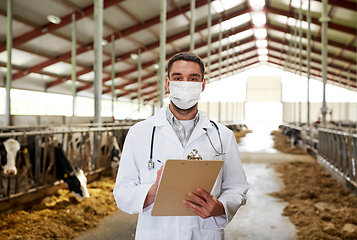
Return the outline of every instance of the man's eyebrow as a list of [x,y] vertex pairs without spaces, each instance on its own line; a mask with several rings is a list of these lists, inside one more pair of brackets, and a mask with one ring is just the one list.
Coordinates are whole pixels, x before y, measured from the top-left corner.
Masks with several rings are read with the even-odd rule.
[[[171,76],[177,76],[182,75],[182,73],[176,72],[172,73],[171,72]],[[201,77],[201,74],[193,73],[189,75],[189,76],[193,77],[191,76]]]
[[178,75],[183,75],[180,73],[172,73],[171,75],[173,76]]
[[190,76],[194,76],[201,77],[201,75],[196,73],[192,73],[191,75],[190,73]]

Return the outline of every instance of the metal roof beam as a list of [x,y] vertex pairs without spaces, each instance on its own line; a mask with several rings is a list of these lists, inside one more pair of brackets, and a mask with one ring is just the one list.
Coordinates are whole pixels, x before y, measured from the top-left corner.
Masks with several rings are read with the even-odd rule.
[[[62,18],[61,17],[61,22],[62,23],[58,24],[49,23],[43,26],[42,25],[42,30],[37,28],[18,37],[14,39],[13,40],[13,46],[14,48],[20,45],[33,39],[41,36],[45,34],[50,33],[58,29],[71,23],[72,21],[72,14],[76,14],[76,18],[77,20],[83,18],[87,16],[91,16],[94,12],[94,5],[90,5],[82,10],[82,12],[74,12],[69,14]],[[104,9],[121,2],[126,0],[104,0],[103,7]],[[6,46],[1,45],[0,48],[0,52],[2,52],[6,50]]]
[[[268,57],[274,58],[283,61],[285,61],[286,60],[280,57],[279,58],[270,54],[268,54]],[[334,72],[328,71],[328,74],[331,76],[335,76],[333,77],[339,78],[339,75],[336,75]],[[322,72],[320,71],[322,70],[315,67],[310,66],[310,68],[316,71]],[[338,83],[338,80],[334,80],[330,78],[329,79],[330,81]],[[318,63],[316,64],[321,64],[321,62],[311,60],[311,62]],[[279,51],[278,49],[268,48],[270,50],[275,51]],[[322,80],[321,75],[314,75],[317,76]],[[303,66],[306,67],[307,67],[306,64],[302,63]],[[354,80],[356,86],[356,77]],[[352,84],[353,80],[351,77],[351,82]],[[306,71],[302,71],[305,73],[306,73]],[[312,73],[309,74],[313,75]],[[341,75],[342,79],[344,79],[343,78]],[[346,80],[347,78],[347,77],[345,78]],[[281,63],[280,65],[282,65]],[[330,67],[331,69],[331,66]]]
[[[330,22],[329,23],[328,25],[329,29],[332,29],[353,35],[357,34],[356,33],[356,29],[342,25]],[[283,10],[277,9],[271,7],[267,7],[267,5],[264,9],[267,13],[271,13],[279,15],[282,15],[287,17],[294,18],[294,14],[295,14],[294,10],[288,12]],[[318,19],[319,18],[311,18],[311,23],[321,26],[321,24]],[[307,21],[306,16],[303,16],[303,21]]]
[[[357,10],[356,7],[356,3],[350,1],[340,0],[328,0],[328,4],[330,5],[339,7],[347,9],[354,11],[356,11]],[[314,1],[322,2],[322,0],[316,0]]]
[[[166,41],[167,44],[179,39],[185,37],[189,34],[189,29],[184,31],[167,38]],[[142,53],[159,47],[160,42],[158,41],[139,49]],[[232,13],[226,17],[225,17],[223,21],[246,13],[250,11],[249,9],[245,9]],[[247,26],[238,28],[231,34],[236,34],[247,30],[253,27],[251,24]],[[131,53],[135,51],[131,51],[116,57],[118,59],[121,61],[130,58]],[[131,69],[126,71],[118,73],[115,77],[120,77],[133,72],[137,69]],[[63,83],[63,79],[59,79],[51,83],[47,84],[47,87],[51,87]],[[94,70],[91,68],[89,69],[85,69],[77,73],[77,77],[92,71]],[[207,24],[205,23],[195,28],[195,31],[199,31],[203,30],[207,28]],[[108,60],[103,62],[103,68],[110,65],[112,61]],[[219,20],[217,19],[212,21],[212,26],[219,24]],[[196,44],[197,48],[201,47],[206,44]],[[156,60],[151,61],[150,65],[156,64]],[[71,78],[69,74],[65,80],[69,80]],[[111,79],[103,79],[103,82],[110,80]],[[89,84],[87,87],[88,88],[92,87]],[[135,52],[139,50],[138,48]]]
[[[328,45],[329,45],[346,50],[350,51],[354,53],[356,53],[356,47],[351,46],[347,46],[344,44],[339,43],[334,41],[328,40]],[[270,25],[266,25],[266,28],[290,34],[290,27],[287,29],[283,29],[285,28]],[[321,42],[321,38],[319,37],[311,37],[311,40],[314,41],[322,43]],[[306,34],[304,33],[303,32],[303,37],[306,38]]]
[[[25,76],[30,73],[39,71],[43,68],[58,62],[67,60],[72,56],[70,51],[57,57],[43,62],[37,65],[30,67],[27,72],[19,72],[13,76],[13,80],[15,80]],[[159,23],[160,21],[160,16],[156,16],[144,22],[144,24],[140,23],[134,26],[126,28],[120,32],[116,32],[114,40],[124,37]],[[189,11],[190,4],[188,4],[179,9],[174,10],[167,13],[167,19],[169,19],[186,12]],[[77,49],[77,55],[93,49],[93,43],[91,43],[86,46],[82,46]],[[208,2],[205,0],[200,0],[196,2],[196,8],[200,7],[206,4]],[[58,79],[57,81],[46,86],[49,87],[54,86],[62,83],[64,81]],[[113,41],[112,40],[112,34],[109,35],[103,38],[109,42]],[[116,4],[124,0],[112,0]],[[93,14],[93,5],[88,7]],[[71,15],[69,15],[69,20],[65,22],[71,22]],[[78,14],[78,16],[82,17],[82,15],[76,12],[76,18]],[[108,4],[104,4],[104,7],[107,7]],[[64,24],[63,19],[60,25]],[[141,49],[142,53],[146,49]],[[106,3],[109,1],[107,0]]]

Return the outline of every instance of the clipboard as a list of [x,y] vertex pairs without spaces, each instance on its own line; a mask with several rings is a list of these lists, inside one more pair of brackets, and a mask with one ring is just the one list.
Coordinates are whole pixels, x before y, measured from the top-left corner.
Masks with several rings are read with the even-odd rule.
[[223,164],[224,160],[178,160],[168,159],[165,164],[159,184],[151,215],[154,216],[198,216],[189,209],[185,207],[183,200],[194,201],[186,194],[192,192],[200,196],[196,189],[201,188],[210,193],[212,189]]

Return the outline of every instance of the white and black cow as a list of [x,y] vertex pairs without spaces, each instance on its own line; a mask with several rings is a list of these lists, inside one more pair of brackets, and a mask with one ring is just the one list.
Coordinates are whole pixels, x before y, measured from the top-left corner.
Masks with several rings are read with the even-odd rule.
[[9,138],[3,142],[0,142],[0,155],[2,172],[6,175],[15,175],[17,174],[16,161],[18,154],[20,150],[20,144],[17,140],[10,138]]
[[[115,173],[114,174],[116,177],[116,171],[119,165],[120,157],[121,159],[121,150],[120,148],[117,140],[113,133],[109,131],[108,133],[106,132],[101,133],[101,140],[100,144],[102,153],[102,155],[107,155],[109,152],[111,170],[112,168]],[[75,154],[78,155],[80,147],[85,144],[85,140],[86,141],[84,137],[82,138],[77,136],[74,138],[75,150]],[[94,140],[93,132],[90,132],[89,136],[89,140],[91,145],[91,150],[90,154],[92,157],[93,153],[93,138]],[[108,151],[109,143],[110,140],[112,142],[111,147]]]
[[64,180],[64,181],[67,185],[69,190],[71,191],[73,195],[81,199],[86,198],[90,196],[87,187],[87,179],[85,175],[84,174],[83,170],[79,169],[74,169],[71,164],[67,157],[65,155],[63,150],[61,146],[60,145],[54,147],[55,151],[55,156],[56,174],[56,178]]
[[[55,168],[56,172],[52,174],[54,174],[56,179],[61,179],[66,183],[68,188],[76,198],[77,197],[81,199],[87,198],[90,196],[87,188],[87,179],[82,169],[74,169],[71,163],[66,156],[63,150],[62,145],[58,143],[57,139],[53,139],[54,150]],[[29,144],[29,152],[32,166],[32,170],[34,174],[36,173],[35,169],[36,161],[34,141],[28,140]],[[41,148],[41,155],[39,159],[43,159],[43,145]],[[47,158],[47,164],[51,161]],[[46,157],[49,158],[49,156]]]

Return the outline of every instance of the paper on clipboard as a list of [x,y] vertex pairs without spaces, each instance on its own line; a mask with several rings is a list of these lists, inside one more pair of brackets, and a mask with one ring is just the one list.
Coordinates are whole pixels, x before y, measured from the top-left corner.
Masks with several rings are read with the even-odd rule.
[[195,216],[197,215],[184,206],[183,200],[193,201],[193,199],[189,198],[187,194],[191,192],[198,194],[196,189],[201,188],[210,193],[223,164],[223,160],[205,160],[201,161],[193,160],[173,160],[171,159],[166,161],[162,174],[151,215],[154,216]]

